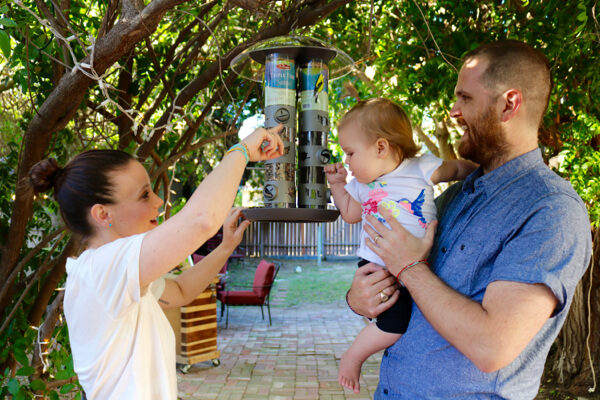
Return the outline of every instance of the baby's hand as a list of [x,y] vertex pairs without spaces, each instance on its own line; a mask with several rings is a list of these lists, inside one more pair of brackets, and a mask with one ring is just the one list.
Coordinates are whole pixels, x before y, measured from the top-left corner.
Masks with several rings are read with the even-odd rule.
[[346,183],[346,179],[348,174],[347,170],[344,168],[343,163],[337,163],[325,165],[324,170],[326,172],[326,176],[329,184],[333,184]]

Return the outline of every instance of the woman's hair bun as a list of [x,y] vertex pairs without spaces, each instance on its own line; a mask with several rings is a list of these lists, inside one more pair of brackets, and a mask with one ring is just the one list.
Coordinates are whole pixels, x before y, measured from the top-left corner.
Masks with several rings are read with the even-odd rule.
[[60,167],[54,158],[49,158],[39,162],[32,167],[29,173],[29,180],[32,187],[36,193],[42,193],[47,191],[54,187],[63,172],[63,168]]

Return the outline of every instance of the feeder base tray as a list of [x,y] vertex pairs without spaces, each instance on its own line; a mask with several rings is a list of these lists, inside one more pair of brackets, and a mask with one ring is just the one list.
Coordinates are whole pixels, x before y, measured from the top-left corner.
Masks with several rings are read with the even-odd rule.
[[274,222],[303,222],[307,223],[314,222],[332,222],[336,220],[340,214],[338,210],[299,208],[250,208],[242,210],[242,216],[249,221]]

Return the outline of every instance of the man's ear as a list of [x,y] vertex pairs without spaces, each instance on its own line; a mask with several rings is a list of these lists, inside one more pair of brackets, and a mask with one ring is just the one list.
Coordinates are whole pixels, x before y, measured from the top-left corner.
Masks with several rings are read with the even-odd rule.
[[523,95],[519,90],[515,89],[510,89],[503,93],[502,98],[504,102],[501,119],[502,122],[506,122],[515,116],[519,110],[522,105],[523,99]]
[[379,138],[378,138],[376,142],[377,149],[378,153],[378,157],[381,158],[385,157],[388,153],[390,148],[390,145],[387,139]]
[[105,206],[101,204],[95,204],[90,210],[90,214],[93,224],[100,227],[109,227],[109,225],[112,221],[112,217]]

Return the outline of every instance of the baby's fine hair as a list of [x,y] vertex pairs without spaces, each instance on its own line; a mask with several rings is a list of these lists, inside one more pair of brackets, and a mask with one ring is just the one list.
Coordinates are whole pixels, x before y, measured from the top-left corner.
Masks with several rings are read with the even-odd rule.
[[349,111],[342,117],[338,125],[338,130],[340,130],[346,125],[351,123],[360,124],[360,128],[364,132],[374,141],[380,138],[386,139],[390,144],[391,148],[396,151],[401,160],[415,156],[421,148],[414,141],[411,122],[408,116],[401,106],[391,100],[384,98],[373,98],[365,101],[360,101]]
[[89,219],[89,210],[96,204],[114,204],[114,184],[111,179],[112,172],[126,167],[130,162],[135,160],[130,154],[116,150],[89,150],[76,155],[64,168],[60,167],[55,159],[51,158],[41,161],[32,167],[29,173],[29,182],[35,193],[42,193],[54,188],[54,197],[60,207],[60,212],[63,220],[70,231],[88,239],[93,233],[93,228]]

